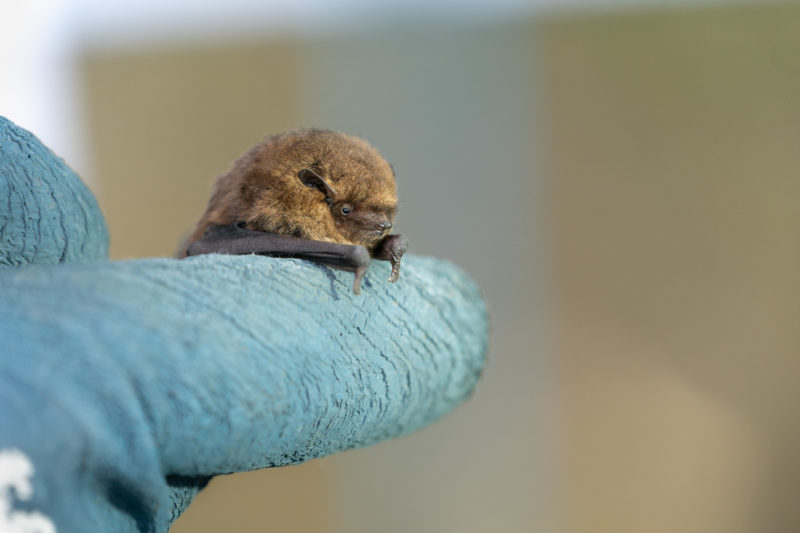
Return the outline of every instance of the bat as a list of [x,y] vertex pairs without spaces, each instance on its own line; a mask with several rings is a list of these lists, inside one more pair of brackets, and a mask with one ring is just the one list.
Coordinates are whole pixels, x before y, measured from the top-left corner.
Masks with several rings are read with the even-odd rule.
[[390,261],[392,268],[388,281],[398,280],[401,259],[408,247],[408,239],[402,234],[390,234],[397,212],[397,196],[394,170],[368,142],[358,137],[330,130],[309,129],[290,131],[268,137],[236,160],[230,170],[218,178],[206,210],[177,255],[181,258],[201,254],[253,254],[304,259],[355,273],[353,292],[359,294],[361,281],[371,259]]

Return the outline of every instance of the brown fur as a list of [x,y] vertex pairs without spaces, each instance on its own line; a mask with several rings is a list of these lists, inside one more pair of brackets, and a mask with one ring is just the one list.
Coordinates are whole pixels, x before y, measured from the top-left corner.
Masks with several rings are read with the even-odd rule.
[[[230,170],[218,179],[206,211],[178,255],[185,258],[187,248],[214,225],[227,226],[242,222],[247,229],[320,241],[363,245],[371,252],[389,230],[380,231],[377,226],[381,221],[393,223],[397,204],[396,187],[393,169],[369,143],[357,137],[328,130],[311,129],[291,131],[266,138],[238,159]],[[322,191],[304,185],[297,175],[302,169],[311,169],[328,183],[337,193],[330,207]],[[352,208],[351,214],[344,216],[340,210],[345,206]]]

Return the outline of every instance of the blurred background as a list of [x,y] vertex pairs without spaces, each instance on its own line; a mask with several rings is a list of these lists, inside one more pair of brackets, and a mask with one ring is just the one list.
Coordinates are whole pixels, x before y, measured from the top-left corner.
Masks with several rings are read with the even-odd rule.
[[81,174],[98,197],[109,224],[113,259],[170,255],[203,211],[214,178],[264,135],[304,125],[346,130],[369,138],[396,167],[402,206],[397,230],[410,236],[413,252],[453,260],[477,278],[491,307],[494,333],[485,377],[471,401],[435,425],[408,437],[290,467],[215,478],[171,530],[175,533],[216,531],[369,532],[792,532],[800,530],[800,420],[800,277],[800,4],[765,2],[473,0],[424,1],[227,0],[223,3],[75,0],[9,1],[0,16],[0,113],[33,132]]

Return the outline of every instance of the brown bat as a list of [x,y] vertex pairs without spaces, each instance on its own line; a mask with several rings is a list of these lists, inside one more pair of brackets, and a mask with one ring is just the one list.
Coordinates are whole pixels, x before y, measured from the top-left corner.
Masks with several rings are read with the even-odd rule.
[[181,258],[194,255],[212,253],[235,254],[253,254],[306,259],[355,273],[353,292],[360,293],[360,283],[371,258],[390,261],[393,268],[388,281],[394,282],[398,278],[401,259],[409,244],[404,235],[389,235],[398,208],[394,170],[369,143],[357,137],[329,130],[312,129],[291,131],[269,137],[252,148],[234,163],[232,169],[218,179],[207,209],[178,254]]

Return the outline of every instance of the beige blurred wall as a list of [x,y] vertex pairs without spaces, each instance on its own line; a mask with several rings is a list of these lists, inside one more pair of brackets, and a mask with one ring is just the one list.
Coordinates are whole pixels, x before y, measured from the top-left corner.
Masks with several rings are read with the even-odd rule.
[[799,488],[800,402],[800,238],[800,5],[764,5],[573,17],[549,20],[541,26],[543,125],[551,219],[554,280],[558,296],[557,349],[563,368],[570,531],[605,532],[744,532],[800,530]]
[[82,61],[81,68],[91,145],[91,162],[98,196],[109,226],[112,258],[171,255],[204,210],[214,179],[228,169],[232,161],[267,133],[297,127],[300,123],[300,81],[298,67],[298,45],[289,40],[261,43],[203,44],[124,50],[87,52]]

